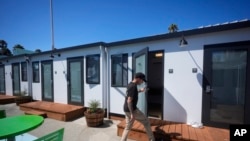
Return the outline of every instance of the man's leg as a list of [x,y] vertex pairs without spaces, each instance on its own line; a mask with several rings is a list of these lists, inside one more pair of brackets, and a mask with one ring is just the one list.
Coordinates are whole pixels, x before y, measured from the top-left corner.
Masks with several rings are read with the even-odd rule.
[[151,129],[150,123],[147,117],[138,109],[136,109],[133,113],[136,120],[140,122],[144,125],[146,132],[149,138],[149,141],[155,141],[155,139],[153,133]]
[[134,121],[135,120],[131,121],[131,116],[129,112],[125,112],[125,117],[126,115],[125,119],[126,117],[126,126],[123,132],[122,136],[121,141],[126,141],[127,139],[128,134],[130,130],[131,129],[134,122]]

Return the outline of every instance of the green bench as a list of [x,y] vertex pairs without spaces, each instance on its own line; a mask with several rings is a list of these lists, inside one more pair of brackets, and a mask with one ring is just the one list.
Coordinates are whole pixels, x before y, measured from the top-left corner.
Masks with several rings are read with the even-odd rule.
[[39,138],[33,141],[63,141],[64,128],[62,128],[58,130],[48,134]]
[[5,110],[0,110],[0,119],[3,118],[7,117],[6,116],[6,114]]

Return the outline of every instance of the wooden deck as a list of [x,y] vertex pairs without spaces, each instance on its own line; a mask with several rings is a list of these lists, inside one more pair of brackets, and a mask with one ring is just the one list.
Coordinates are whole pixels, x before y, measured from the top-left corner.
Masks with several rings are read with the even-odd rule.
[[51,102],[41,101],[35,101],[37,102],[33,102],[22,104],[19,105],[21,110],[28,114],[45,113],[48,118],[52,118],[57,120],[66,121],[70,121],[80,117],[84,116],[84,114],[85,108],[82,106],[80,106],[65,104]]
[[[160,120],[156,119],[150,119],[151,127],[153,131],[156,138],[164,138],[164,141],[229,141],[229,131],[230,130],[211,127],[204,126],[203,128],[194,128],[186,124],[182,123],[173,122]],[[146,141],[148,140],[147,135],[143,126],[143,125],[136,121],[135,121],[131,130],[129,134],[129,138],[138,141]],[[121,136],[125,126],[125,121],[124,119],[121,123],[117,125],[118,129],[117,130],[117,136]]]
[[16,96],[0,95],[0,104],[6,104],[15,103],[15,100]]

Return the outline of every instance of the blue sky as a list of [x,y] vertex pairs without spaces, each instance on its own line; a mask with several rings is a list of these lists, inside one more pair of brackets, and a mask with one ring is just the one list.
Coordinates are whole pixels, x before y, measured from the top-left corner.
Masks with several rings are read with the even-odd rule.
[[[160,34],[168,32],[168,26],[172,23],[177,24],[180,30],[186,30],[196,28],[203,25],[222,23],[235,20],[250,19],[250,0],[53,0],[54,20],[54,26],[55,48],[61,48],[101,41],[110,42]],[[11,50],[15,44],[21,44],[27,49],[31,50],[40,49],[43,51],[51,49],[50,5],[50,0],[0,0],[0,38],[8,42],[8,46]]]

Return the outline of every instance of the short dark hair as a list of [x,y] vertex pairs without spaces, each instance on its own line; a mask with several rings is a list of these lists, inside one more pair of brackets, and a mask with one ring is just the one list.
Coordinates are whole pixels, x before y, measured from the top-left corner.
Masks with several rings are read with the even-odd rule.
[[140,72],[139,72],[135,74],[135,78],[139,78],[143,80],[145,82],[147,82],[145,74],[144,74]]

